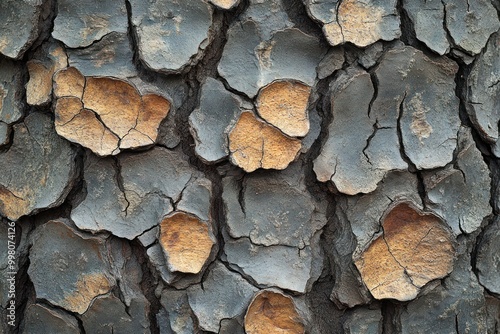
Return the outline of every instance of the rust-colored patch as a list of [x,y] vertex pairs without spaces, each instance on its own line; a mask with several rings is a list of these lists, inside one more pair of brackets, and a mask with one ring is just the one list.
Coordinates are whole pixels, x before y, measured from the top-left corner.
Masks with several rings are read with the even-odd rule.
[[61,304],[61,306],[70,311],[82,314],[87,310],[94,298],[110,291],[111,287],[110,282],[104,274],[100,273],[92,273],[80,276],[77,282],[76,282],[74,291],[70,294],[66,294]]
[[212,248],[215,243],[214,237],[207,223],[201,221],[195,216],[182,212],[178,212],[164,219],[160,225],[160,243],[163,249],[169,267],[172,271],[195,274],[200,272],[210,255]]
[[283,170],[294,160],[301,148],[301,143],[299,140],[286,136],[278,130],[271,126],[259,120],[250,112],[243,112],[229,135],[229,147],[231,154],[231,161],[235,164],[243,168],[246,172],[251,172],[259,168]]
[[281,293],[270,290],[263,290],[255,296],[247,310],[244,323],[246,333],[251,334],[301,334],[305,333],[304,324],[296,309],[292,298]]
[[393,208],[383,220],[383,235],[374,241],[355,263],[367,287],[376,299],[392,298],[402,301],[407,301],[415,298],[422,287],[432,280],[444,277],[452,270],[454,255],[453,237],[450,232],[444,225],[439,218],[431,214],[421,213],[406,203],[402,203]]
[[76,81],[81,82],[78,70],[72,68],[57,73],[55,83],[62,82],[59,86],[67,89],[63,93],[71,95],[57,98],[55,106],[56,126],[57,133],[73,142],[81,144],[100,156],[118,154],[120,150],[154,144],[157,138],[159,126],[170,110],[170,103],[167,99],[154,94],[140,95],[136,88],[127,82],[111,78],[89,77],[85,79],[82,75],[84,84],[82,96],[76,96],[74,87],[80,87]]
[[275,126],[288,136],[297,137],[303,137],[309,132],[309,123],[307,111],[307,105],[311,90],[310,87],[299,82],[282,81],[278,81],[270,84],[261,90],[257,98],[257,110],[260,116],[269,123]]
[[63,97],[71,96],[75,97],[82,98],[85,84],[85,78],[76,68],[70,67],[59,71],[54,75],[53,90],[56,98]]

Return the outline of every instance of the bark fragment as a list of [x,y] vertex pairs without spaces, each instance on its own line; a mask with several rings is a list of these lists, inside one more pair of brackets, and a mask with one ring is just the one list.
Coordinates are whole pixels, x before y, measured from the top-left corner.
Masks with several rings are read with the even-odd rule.
[[288,334],[301,334],[305,333],[305,327],[299,314],[296,309],[292,298],[276,290],[262,290],[254,297],[247,310],[245,317],[245,331],[249,334],[262,334],[266,333],[273,334],[277,333]]
[[69,192],[76,172],[76,166],[75,161],[76,153],[68,142],[57,136],[50,118],[43,114],[35,112],[26,117],[23,123],[19,123],[13,126],[14,135],[13,142],[10,148],[5,152],[0,153],[0,196],[0,214],[12,220],[16,220],[22,216],[31,214],[47,208],[53,207],[62,203]]
[[256,103],[258,113],[264,120],[280,129],[285,134],[292,137],[303,137],[309,132],[309,121],[307,113],[307,105],[311,91],[310,87],[298,82],[282,81],[278,81],[270,84],[262,89],[259,93]]
[[252,172],[259,168],[268,169],[276,169],[281,170],[286,168],[296,157],[301,147],[301,141],[284,135],[278,130],[256,118],[253,113],[246,111],[241,114],[239,119],[229,135],[229,146],[231,162],[242,168],[247,172]]
[[422,287],[432,280],[444,277],[452,271],[454,256],[453,237],[444,226],[440,219],[433,215],[418,212],[408,204],[403,203],[393,207],[382,222],[383,231],[381,236],[374,240],[355,263],[365,283],[374,297],[378,299],[388,298],[403,301],[414,299]]
[[91,149],[95,153],[102,156],[118,154],[122,150],[154,144],[157,138],[159,126],[170,110],[170,102],[163,97],[155,94],[146,94],[142,96],[134,86],[125,81],[103,77],[84,77],[76,68],[71,67],[56,73],[54,77],[54,93],[58,98],[55,103],[56,129],[59,134],[69,140]]
[[179,212],[165,218],[160,224],[160,241],[168,264],[172,272],[176,271],[195,274],[199,272],[205,264],[210,255],[212,248],[215,243],[215,238],[208,224],[201,221],[196,217],[185,213]]

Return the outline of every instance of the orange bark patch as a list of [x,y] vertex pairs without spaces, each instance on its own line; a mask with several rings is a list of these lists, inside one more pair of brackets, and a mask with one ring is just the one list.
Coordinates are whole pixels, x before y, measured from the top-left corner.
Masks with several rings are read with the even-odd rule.
[[210,255],[212,248],[215,243],[214,237],[207,223],[202,222],[197,217],[182,212],[178,212],[164,219],[160,225],[160,242],[167,260],[169,267],[172,271],[195,274],[200,272]]
[[233,163],[241,167],[247,172],[251,172],[259,168],[281,170],[286,168],[296,157],[301,147],[301,142],[296,139],[288,137],[273,127],[259,120],[250,112],[243,112],[235,126],[229,134],[229,147],[231,154],[231,159]]
[[251,334],[299,334],[306,333],[303,322],[299,315],[291,298],[281,293],[268,290],[264,290],[255,296],[249,307],[245,316],[244,324],[246,333]]
[[307,112],[307,105],[311,90],[309,86],[297,82],[279,81],[272,83],[261,90],[257,99],[257,109],[260,116],[269,123],[275,126],[287,135],[295,137],[303,137],[309,132],[309,122]]
[[383,221],[383,235],[374,241],[355,263],[367,287],[376,299],[390,298],[405,301],[415,298],[422,287],[432,280],[444,277],[452,270],[454,255],[453,239],[451,234],[438,217],[433,215],[419,212],[407,204],[403,203],[398,205],[389,212]]
[[79,72],[72,67],[67,70],[58,72],[56,82],[63,82],[59,86],[67,89],[63,93],[73,97],[61,97],[57,99],[55,107],[56,127],[58,134],[73,142],[81,144],[101,156],[117,154],[123,149],[134,148],[153,144],[156,140],[160,123],[167,115],[170,109],[170,102],[161,96],[149,94],[142,97],[134,86],[124,81],[110,78],[84,77],[85,86],[81,95],[77,96],[75,87],[79,87],[80,81]]

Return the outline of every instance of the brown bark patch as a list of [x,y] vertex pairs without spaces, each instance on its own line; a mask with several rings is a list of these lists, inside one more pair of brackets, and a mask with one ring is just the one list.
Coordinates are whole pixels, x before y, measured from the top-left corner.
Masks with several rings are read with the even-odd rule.
[[200,272],[210,255],[212,248],[215,243],[214,237],[207,223],[203,222],[196,217],[182,212],[178,212],[164,219],[160,224],[160,243],[163,249],[169,267],[172,271],[195,274]]
[[231,161],[242,168],[247,172],[251,172],[259,168],[283,170],[294,160],[301,148],[301,143],[299,140],[286,136],[275,128],[259,120],[250,112],[243,112],[229,135],[229,146],[231,154]]
[[111,288],[109,281],[104,274],[100,273],[84,274],[79,278],[75,285],[75,289],[72,294],[67,294],[61,304],[61,306],[70,311],[82,314],[86,311],[95,297],[107,293]]
[[304,324],[296,309],[292,298],[281,293],[268,290],[264,290],[256,295],[248,308],[245,318],[244,324],[246,333],[251,334],[300,334],[305,333]]
[[56,98],[63,97],[71,96],[75,97],[82,98],[85,85],[85,78],[76,68],[71,67],[58,71],[54,76],[53,90]]
[[95,153],[102,156],[118,154],[120,150],[139,147],[153,144],[156,140],[160,123],[167,115],[171,106],[169,100],[154,94],[140,95],[136,88],[127,82],[111,78],[90,77],[84,78],[75,68],[69,68],[64,71],[59,71],[55,76],[54,91],[58,90],[55,107],[56,127],[58,134],[73,142],[78,143],[90,149]]
[[454,248],[452,235],[439,218],[433,215],[419,212],[406,203],[402,203],[393,208],[386,216],[383,222],[383,235],[374,241],[355,263],[365,284],[376,299],[390,298],[405,301],[414,299],[422,287],[430,281],[443,277],[452,271],[454,256]]
[[307,112],[307,105],[311,90],[310,87],[299,82],[282,81],[278,81],[270,84],[261,90],[257,99],[257,109],[260,116],[269,123],[275,126],[287,135],[294,137],[302,137],[308,134],[309,128],[309,122]]

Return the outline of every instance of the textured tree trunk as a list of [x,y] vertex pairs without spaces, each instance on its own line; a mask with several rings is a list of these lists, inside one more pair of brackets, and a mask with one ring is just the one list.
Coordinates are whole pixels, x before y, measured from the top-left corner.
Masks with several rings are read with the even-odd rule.
[[500,333],[500,196],[499,190],[500,52],[500,4],[495,0],[323,0],[99,0],[0,0],[0,248],[1,333],[249,333],[409,333]]

